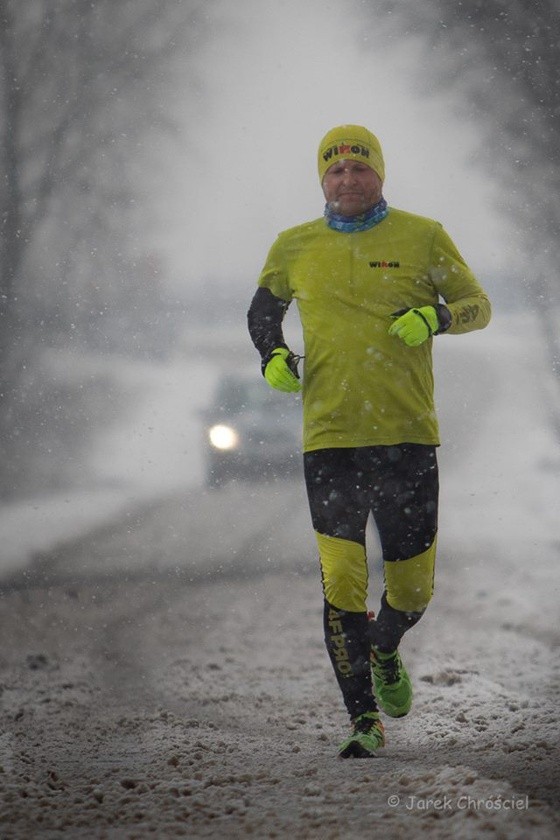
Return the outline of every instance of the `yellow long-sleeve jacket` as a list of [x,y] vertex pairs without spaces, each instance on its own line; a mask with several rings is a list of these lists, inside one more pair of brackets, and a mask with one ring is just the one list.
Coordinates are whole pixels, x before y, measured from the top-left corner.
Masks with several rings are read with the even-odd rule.
[[[303,380],[304,451],[335,447],[355,447],[404,443],[439,444],[439,433],[433,395],[432,338],[415,348],[388,334],[395,311],[444,302],[452,317],[447,332],[455,335],[487,326],[491,313],[489,300],[443,227],[436,221],[392,208],[386,218],[369,230],[349,233],[331,229],[322,218],[281,232],[271,249],[259,279],[259,287],[269,290],[280,305],[279,323],[289,302],[296,299],[303,331],[305,360]],[[266,317],[259,317],[258,306],[252,306],[253,339],[263,355],[266,347],[277,344],[282,335],[268,310]]]

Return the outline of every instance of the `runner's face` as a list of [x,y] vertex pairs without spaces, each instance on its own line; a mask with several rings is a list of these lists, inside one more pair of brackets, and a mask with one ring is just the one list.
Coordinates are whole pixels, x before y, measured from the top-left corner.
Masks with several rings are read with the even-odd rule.
[[382,182],[378,175],[368,166],[356,160],[341,160],[331,165],[324,176],[322,186],[326,201],[334,211],[346,216],[353,216],[365,212],[380,200],[382,196]]

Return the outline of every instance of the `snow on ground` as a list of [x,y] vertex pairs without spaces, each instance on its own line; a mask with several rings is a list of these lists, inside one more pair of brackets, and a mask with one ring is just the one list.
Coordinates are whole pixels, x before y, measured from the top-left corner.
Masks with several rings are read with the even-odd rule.
[[[150,383],[151,389],[126,426],[106,430],[92,456],[99,494],[95,521],[82,508],[52,529],[56,511],[39,499],[20,509],[20,529],[10,530],[12,558],[2,594],[0,750],[1,838],[287,837],[326,838],[556,838],[559,831],[558,689],[560,680],[558,606],[560,448],[551,430],[548,373],[537,326],[501,315],[483,333],[437,340],[438,397],[442,420],[440,545],[435,597],[423,621],[405,637],[402,648],[415,685],[415,704],[407,719],[386,721],[387,746],[376,760],[340,762],[335,751],[348,726],[322,644],[320,584],[302,482],[230,486],[213,494],[202,490],[195,416],[212,376],[206,363],[119,372]],[[371,607],[379,596],[379,559],[372,539]],[[18,511],[14,508],[1,522],[4,533]],[[100,502],[114,493],[110,517]],[[158,467],[171,451],[169,472]]]

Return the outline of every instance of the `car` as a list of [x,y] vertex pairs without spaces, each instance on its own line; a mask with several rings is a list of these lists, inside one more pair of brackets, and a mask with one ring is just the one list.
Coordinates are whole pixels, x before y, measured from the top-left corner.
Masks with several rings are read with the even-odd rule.
[[295,476],[302,467],[301,440],[302,412],[300,395],[272,390],[263,378],[252,374],[226,373],[220,376],[211,405],[203,413],[205,429],[206,483],[211,488],[217,488],[233,480],[252,480],[278,478],[283,479]]

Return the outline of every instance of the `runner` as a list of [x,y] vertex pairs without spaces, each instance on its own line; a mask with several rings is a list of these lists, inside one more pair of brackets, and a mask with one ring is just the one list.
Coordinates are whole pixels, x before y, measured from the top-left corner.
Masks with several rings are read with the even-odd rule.
[[[379,140],[363,126],[343,125],[329,131],[318,146],[318,171],[326,203],[323,217],[281,233],[271,248],[248,313],[250,336],[261,356],[263,374],[271,387],[291,393],[301,389],[296,357],[285,343],[281,322],[291,301],[296,299],[303,330],[305,359],[303,378],[304,429],[303,434],[305,480],[320,559],[324,597],[324,623],[326,647],[351,720],[352,731],[339,748],[340,757],[372,757],[385,742],[379,708],[392,718],[407,715],[412,703],[412,686],[398,650],[401,637],[423,616],[433,592],[438,512],[438,470],[436,449],[440,441],[433,394],[432,337],[443,333],[458,334],[486,327],[491,317],[490,301],[440,223],[388,206],[383,196],[384,162]],[[365,533],[370,512],[378,530],[384,562],[384,589],[375,619],[367,613],[368,575]]]

